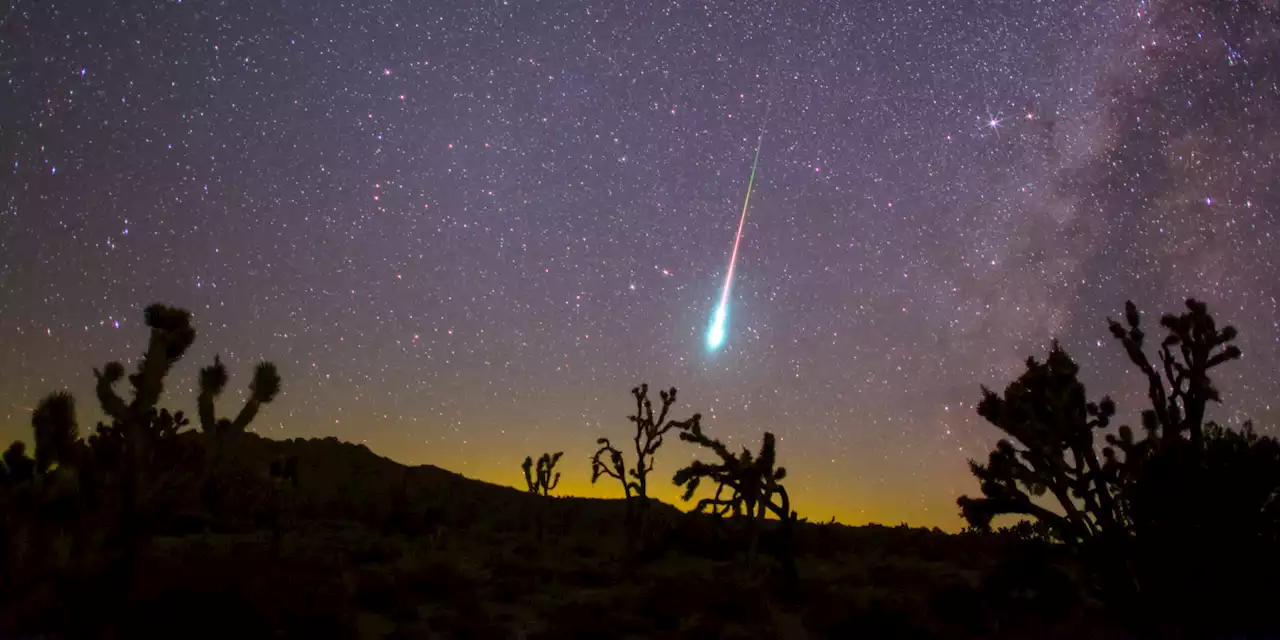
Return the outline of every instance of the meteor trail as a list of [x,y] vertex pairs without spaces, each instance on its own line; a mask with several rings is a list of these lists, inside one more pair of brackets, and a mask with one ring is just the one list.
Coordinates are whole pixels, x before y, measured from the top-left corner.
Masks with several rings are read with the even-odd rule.
[[708,348],[712,350],[718,349],[724,342],[726,335],[726,328],[729,299],[738,252],[748,210],[750,198],[768,116],[768,109],[770,105],[766,105],[765,117],[762,123],[742,210],[720,298],[707,335]]

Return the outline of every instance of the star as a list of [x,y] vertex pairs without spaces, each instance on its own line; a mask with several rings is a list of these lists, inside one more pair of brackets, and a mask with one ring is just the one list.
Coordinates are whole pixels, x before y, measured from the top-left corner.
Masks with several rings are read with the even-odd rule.
[[[383,11],[338,11],[319,3],[294,3],[288,22],[263,20],[245,3],[144,3],[123,23],[110,3],[84,3],[70,14],[33,8],[5,25],[40,54],[6,56],[0,66],[7,86],[0,180],[0,354],[14,369],[0,379],[0,407],[30,407],[39,393],[68,388],[88,415],[97,410],[91,368],[146,348],[141,309],[154,300],[185,306],[194,314],[198,341],[166,383],[165,405],[190,410],[195,372],[220,353],[237,379],[262,357],[280,366],[285,391],[256,418],[282,437],[339,437],[410,464],[432,464],[503,484],[534,445],[584,460],[598,437],[623,438],[631,385],[679,388],[677,419],[702,412],[707,432],[743,444],[774,430],[802,516],[960,528],[955,498],[979,489],[964,461],[984,458],[1001,434],[973,411],[979,384],[1001,389],[1055,338],[1080,359],[1091,388],[1135,416],[1144,402],[1104,324],[1131,297],[1154,322],[1187,294],[1210,296],[1216,318],[1237,328],[1249,347],[1222,380],[1222,418],[1272,416],[1280,388],[1280,330],[1276,299],[1280,148],[1258,123],[1280,122],[1270,24],[1239,2],[1228,12],[1205,10],[1207,0],[1081,12],[1081,3],[1009,3],[995,35],[981,6],[957,5],[945,21],[929,1],[904,0],[876,22],[850,3],[826,3],[820,13],[786,1],[746,15],[728,0],[707,0],[694,20],[649,18],[632,5],[586,0],[531,13],[492,3]],[[707,354],[708,322],[718,303],[757,142],[761,150],[733,283],[722,351]],[[0,423],[0,444],[30,436],[30,415],[11,408]],[[576,470],[565,474],[565,495],[612,496]],[[195,25],[161,48],[154,24]],[[683,460],[697,453],[672,440],[658,460]],[[680,505],[680,495],[663,481],[654,496]],[[536,425],[536,441],[517,434],[518,425]]]

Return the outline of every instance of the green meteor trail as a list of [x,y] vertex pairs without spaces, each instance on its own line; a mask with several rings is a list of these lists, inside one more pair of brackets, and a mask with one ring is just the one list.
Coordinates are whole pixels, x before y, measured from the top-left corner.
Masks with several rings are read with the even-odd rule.
[[[737,257],[747,214],[764,134],[764,123],[760,132],[738,227],[733,246],[725,279],[719,301],[707,337],[708,349],[715,350],[722,346],[726,338],[726,327],[728,315],[728,306]],[[767,122],[768,110],[766,109],[765,123]]]

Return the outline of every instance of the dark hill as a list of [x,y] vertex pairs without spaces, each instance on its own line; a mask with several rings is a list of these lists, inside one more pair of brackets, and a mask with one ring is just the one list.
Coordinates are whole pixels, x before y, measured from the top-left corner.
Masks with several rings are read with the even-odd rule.
[[[298,481],[286,499],[295,515],[309,519],[355,520],[371,526],[409,527],[413,531],[429,531],[441,526],[464,529],[482,521],[486,527],[510,530],[520,528],[538,510],[573,514],[573,520],[608,527],[623,520],[626,505],[622,499],[567,497],[544,498],[522,490],[474,479],[431,465],[407,466],[375,453],[364,445],[345,442],[336,438],[276,440],[247,433],[236,444],[235,457],[249,469],[267,469],[272,461],[296,456]],[[651,512],[662,520],[669,520],[683,513],[675,507],[651,498]]]

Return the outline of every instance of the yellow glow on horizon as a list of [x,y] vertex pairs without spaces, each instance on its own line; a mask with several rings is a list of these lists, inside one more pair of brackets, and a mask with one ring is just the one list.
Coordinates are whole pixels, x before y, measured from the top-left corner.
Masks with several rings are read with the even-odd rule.
[[[895,526],[904,522],[914,527],[937,527],[945,531],[958,532],[963,524],[953,497],[945,497],[939,504],[927,505],[905,499],[894,492],[877,493],[866,488],[832,483],[821,483],[816,486],[807,486],[792,476],[785,483],[794,509],[811,523],[828,522],[833,516],[838,523],[853,526],[876,524]],[[590,453],[566,450],[555,470],[563,475],[552,496],[606,499],[620,499],[624,493],[617,479],[602,477],[594,485],[590,481]],[[425,462],[473,479],[526,492],[527,488],[520,465],[525,457],[488,455],[481,459],[453,464],[439,459]],[[700,497],[710,497],[713,488],[703,487],[689,502],[681,501],[683,491],[671,482],[675,471],[690,459],[686,452],[677,453],[673,450],[666,455],[660,449],[655,469],[648,478],[648,495],[683,511],[691,511]],[[536,459],[543,451],[530,451],[526,454]],[[633,456],[627,454],[628,465],[632,464]]]

